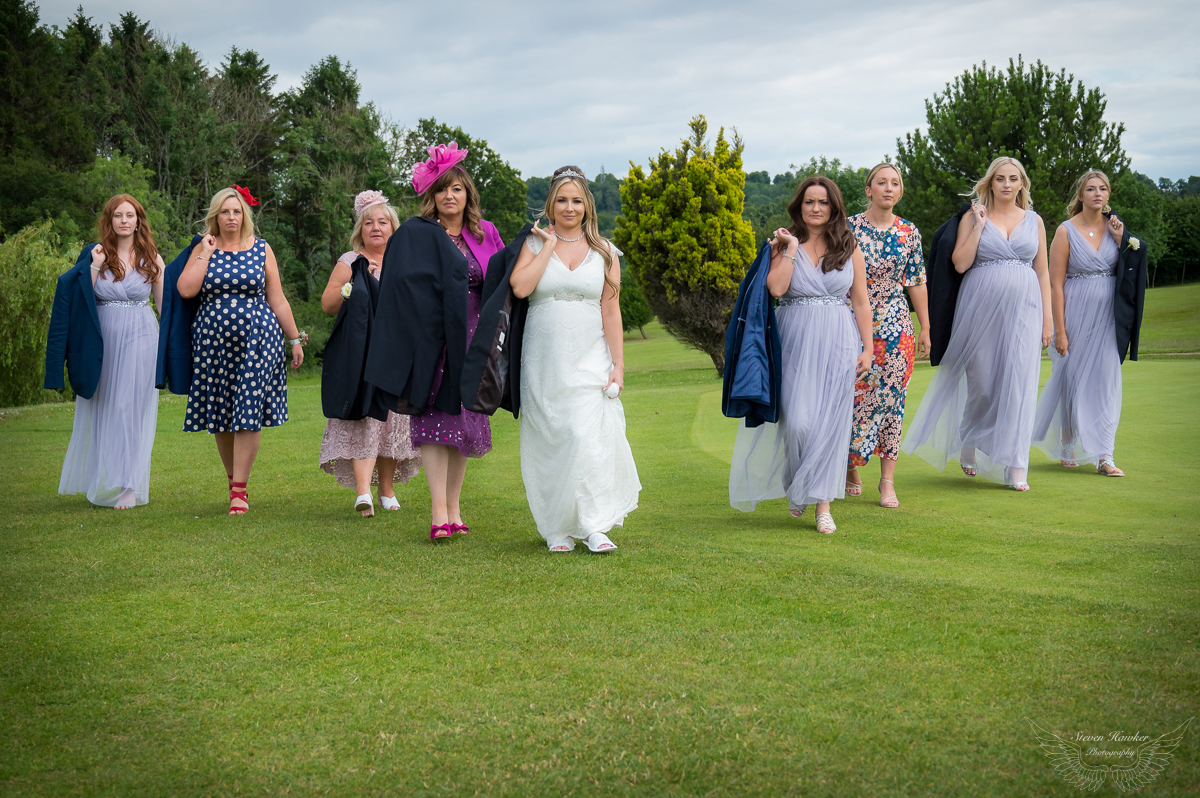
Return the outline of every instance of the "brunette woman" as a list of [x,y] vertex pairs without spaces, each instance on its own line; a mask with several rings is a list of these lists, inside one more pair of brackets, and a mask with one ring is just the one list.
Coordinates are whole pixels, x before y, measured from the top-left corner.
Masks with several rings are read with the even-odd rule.
[[[868,173],[865,190],[869,204],[866,212],[848,218],[866,265],[868,295],[873,316],[873,361],[871,369],[856,383],[854,427],[851,438],[846,493],[852,496],[862,495],[862,481],[857,469],[875,455],[880,458],[880,505],[889,509],[900,506],[894,487],[894,475],[901,442],[907,388],[917,353],[927,353],[930,341],[925,267],[920,234],[915,225],[891,212],[904,194],[903,179],[895,165],[880,162]],[[904,290],[908,291],[921,330],[916,335]]]
[[[820,175],[803,181],[788,208],[793,225],[777,230],[766,285],[772,296],[780,298],[776,312],[782,348],[781,421],[748,429],[743,422],[737,433],[730,477],[731,505],[751,511],[759,500],[787,496],[792,517],[801,517],[810,503],[817,503],[816,530],[827,535],[837,529],[830,511],[831,500],[844,497],[847,463],[846,451],[852,428],[855,378],[871,368],[872,329],[864,260],[847,223],[842,195],[834,182]],[[854,313],[843,300],[849,292]]]
[[[386,422],[368,416],[352,420],[328,418],[319,457],[321,469],[335,476],[339,485],[356,488],[355,509],[367,518],[375,515],[371,486],[378,485],[379,503],[385,510],[400,510],[393,488],[395,478],[406,484],[420,469],[420,457],[411,443],[409,417],[384,409]],[[361,383],[361,367],[373,314],[364,313],[361,319],[341,312],[350,298],[354,285],[353,265],[361,258],[365,260],[368,284],[359,280],[359,287],[375,296],[387,242],[399,225],[398,214],[380,191],[364,191],[356,196],[354,205],[355,221],[350,240],[351,250],[339,256],[320,301],[325,312],[339,317],[327,346],[323,374],[323,393],[326,378],[335,378],[341,365],[333,362],[336,352],[351,357],[358,367],[352,377],[355,383]],[[351,325],[362,327],[367,334],[353,352],[345,352],[336,339],[344,337]],[[365,404],[370,404],[362,388],[355,395]],[[352,415],[365,415],[365,407],[353,408]]]
[[[158,324],[149,304],[150,295],[161,308],[163,266],[142,206],[132,195],[120,194],[107,201],[96,223],[100,244],[86,247],[76,267],[59,279],[48,340],[46,387],[62,387],[63,358],[65,354],[77,395],[73,429],[59,485],[59,494],[84,493],[92,504],[124,509],[148,503],[151,454],[157,422],[158,393],[155,387]],[[102,343],[102,360],[97,374],[89,378],[92,364],[81,354],[92,335]]]
[[292,368],[299,368],[303,360],[303,336],[297,328],[281,284],[275,257],[267,242],[255,237],[250,205],[258,203],[246,189],[235,186],[218,191],[212,198],[206,218],[206,234],[193,249],[175,285],[182,298],[201,297],[192,326],[193,369],[183,430],[212,432],[229,481],[231,516],[249,511],[247,484],[261,441],[261,430],[287,422],[287,361],[284,347],[290,348]]
[[1102,171],[1088,171],[1076,182],[1073,201],[1068,208],[1070,218],[1059,226],[1049,252],[1049,275],[1055,334],[1051,353],[1052,375],[1039,398],[1035,428],[1036,445],[1066,467],[1076,467],[1082,462],[1092,463],[1103,476],[1122,477],[1125,473],[1115,465],[1113,454],[1122,401],[1121,358],[1118,350],[1114,306],[1117,265],[1125,226],[1109,207],[1110,181]]
[[1052,327],[1045,227],[1032,208],[1029,180],[1021,163],[1010,157],[998,157],[973,189],[972,224],[959,223],[952,259],[955,269],[964,276],[959,290],[948,347],[918,409],[901,450],[917,454],[941,470],[957,452],[963,473],[972,478],[979,472],[1017,491],[1028,491],[1027,468],[1033,433],[1041,350],[1052,340]]
[[607,534],[636,508],[641,487],[626,433],[625,417],[619,395],[623,387],[623,334],[618,297],[620,276],[619,251],[599,234],[594,199],[581,168],[567,165],[554,172],[543,212],[550,225],[546,230],[535,225],[512,271],[509,284],[515,297],[531,300],[521,342],[521,469],[530,511],[551,552],[570,552],[578,539],[592,552],[604,553],[617,548]]
[[[494,225],[482,218],[478,192],[469,174],[459,165],[469,152],[453,143],[429,148],[430,160],[414,166],[413,187],[422,200],[419,216],[439,223],[462,257],[457,267],[466,270],[467,304],[465,342],[470,342],[478,322],[482,299],[482,288],[488,260],[504,246]],[[411,439],[414,446],[419,448],[431,495],[431,539],[439,540],[471,531],[462,519],[460,499],[468,458],[478,458],[492,450],[489,417],[464,409],[460,403],[455,414],[435,406],[435,399],[444,380],[459,380],[460,374],[446,374],[447,352],[443,352],[427,403],[422,413],[411,418]],[[456,361],[460,367],[466,345]]]

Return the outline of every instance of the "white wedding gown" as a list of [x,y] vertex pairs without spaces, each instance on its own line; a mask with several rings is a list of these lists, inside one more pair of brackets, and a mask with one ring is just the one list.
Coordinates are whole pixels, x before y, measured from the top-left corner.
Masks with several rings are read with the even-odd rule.
[[[553,253],[542,277],[532,295],[523,335],[521,362],[521,469],[531,513],[548,546],[574,547],[574,539],[585,539],[594,532],[607,533],[636,508],[641,485],[628,441],[622,402],[603,394],[613,363],[602,325],[600,301],[604,283],[604,261],[597,252],[591,251],[573,272]],[[542,242],[530,234],[525,243],[536,255]]]

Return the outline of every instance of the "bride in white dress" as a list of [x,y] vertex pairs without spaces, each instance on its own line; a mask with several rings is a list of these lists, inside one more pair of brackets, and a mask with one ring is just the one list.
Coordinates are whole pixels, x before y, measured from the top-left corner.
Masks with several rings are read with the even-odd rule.
[[625,417],[619,395],[623,387],[623,333],[618,299],[620,272],[617,248],[598,234],[594,200],[581,169],[569,165],[555,171],[544,209],[549,228],[534,227],[511,273],[510,284],[515,296],[530,298],[521,354],[521,469],[530,508],[540,533],[552,552],[570,552],[579,539],[593,552],[607,552],[617,548],[606,533],[623,523],[625,516],[636,508],[641,486],[626,435]]

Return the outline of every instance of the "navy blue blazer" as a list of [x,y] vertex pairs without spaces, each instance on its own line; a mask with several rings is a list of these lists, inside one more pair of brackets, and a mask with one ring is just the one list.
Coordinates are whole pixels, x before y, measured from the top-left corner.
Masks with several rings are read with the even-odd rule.
[[57,279],[46,346],[44,388],[52,390],[64,389],[63,366],[65,360],[71,387],[77,395],[91,400],[97,387],[103,363],[103,343],[91,275],[92,251],[96,244],[86,244],[75,265]]
[[764,244],[741,284],[726,336],[722,405],[723,414],[728,417],[745,419],[746,426],[752,428],[764,423],[775,423],[779,418],[782,375],[781,342],[776,320],[774,301],[767,288],[766,281],[770,267],[770,244]]
[[199,296],[187,299],[180,296],[177,287],[177,281],[201,236],[196,234],[190,243],[166,268],[164,274],[156,372],[156,388],[168,388],[171,393],[186,395],[189,391],[193,371],[192,338],[192,325],[200,302]]
[[1148,271],[1147,242],[1139,239],[1139,248],[1135,251],[1130,245],[1131,232],[1126,228],[1123,233],[1117,266],[1114,300],[1114,313],[1116,332],[1116,343],[1121,362],[1127,355],[1135,362],[1138,358],[1138,349]]

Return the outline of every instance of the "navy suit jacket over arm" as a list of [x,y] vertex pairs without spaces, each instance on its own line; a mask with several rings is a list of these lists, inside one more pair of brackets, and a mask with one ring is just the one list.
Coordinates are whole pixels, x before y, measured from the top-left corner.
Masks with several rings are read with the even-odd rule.
[[764,244],[741,284],[726,336],[722,405],[723,414],[728,417],[743,418],[748,428],[778,421],[782,376],[781,341],[776,321],[774,302],[765,284],[770,268],[770,244]]
[[1122,363],[1127,355],[1135,362],[1138,358],[1138,347],[1148,273],[1147,254],[1147,243],[1140,239],[1138,249],[1134,250],[1130,245],[1131,234],[1127,228],[1123,233],[1117,265],[1114,305],[1117,349]]
[[375,322],[368,347],[364,378],[381,392],[381,400],[392,411],[413,415],[425,411],[443,352],[446,366],[433,406],[455,416],[462,410],[460,380],[467,344],[468,269],[466,260],[437,221],[416,216],[403,223],[390,239],[385,252]]
[[63,365],[66,361],[68,375],[73,391],[86,399],[91,399],[97,388],[103,360],[103,344],[90,269],[94,244],[87,244],[79,256],[75,266],[60,276],[57,281],[48,333],[45,366],[44,389],[57,390],[64,388]]
[[324,351],[321,386],[322,407],[325,417],[348,420],[359,420],[368,416],[381,421],[387,421],[387,409],[379,400],[373,387],[363,379],[367,350],[375,320],[375,310],[379,294],[379,282],[370,274],[368,260],[360,254],[351,265],[351,294],[342,303]]
[[161,307],[156,375],[156,388],[168,388],[171,393],[185,395],[189,392],[193,370],[192,325],[200,302],[199,295],[189,299],[179,296],[177,282],[201,236],[196,234],[192,240],[165,269],[163,283],[163,302]]
[[964,276],[955,269],[952,259],[960,222],[965,214],[970,211],[970,203],[963,202],[958,213],[938,228],[932,239],[928,273],[928,296],[931,366],[938,366],[946,351],[951,335],[958,294]]

